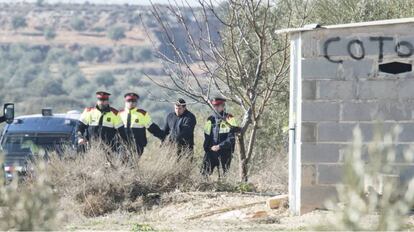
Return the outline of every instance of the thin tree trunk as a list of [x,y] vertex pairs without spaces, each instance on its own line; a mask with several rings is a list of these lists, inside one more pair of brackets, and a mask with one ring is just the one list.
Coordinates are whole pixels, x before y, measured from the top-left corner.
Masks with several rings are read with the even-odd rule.
[[250,137],[249,135],[247,147],[246,148],[245,134],[248,132],[240,133],[237,137],[239,145],[239,153],[240,151],[239,160],[239,167],[240,181],[243,182],[247,182],[248,180],[249,170],[249,166],[253,152],[257,132],[258,128],[256,123],[253,123],[253,126],[250,132]]
[[238,135],[237,138],[239,145],[239,173],[240,181],[243,182],[247,182],[248,180],[248,162],[246,154],[244,137],[244,133],[242,133]]

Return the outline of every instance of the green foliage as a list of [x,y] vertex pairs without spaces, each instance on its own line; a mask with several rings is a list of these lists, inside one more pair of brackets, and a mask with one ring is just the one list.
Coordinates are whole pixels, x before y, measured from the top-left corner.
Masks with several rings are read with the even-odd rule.
[[125,32],[125,28],[120,26],[114,26],[108,29],[107,37],[111,39],[112,40],[117,41],[122,39],[126,37]]
[[82,86],[84,86],[90,82],[80,73],[74,73],[63,80],[63,85],[65,90],[70,91],[72,91],[74,87],[75,88]]
[[369,21],[386,19],[410,17],[414,17],[414,1],[410,0],[317,0],[313,10],[312,18],[317,22],[324,25],[335,24]]
[[153,231],[157,231],[153,229],[150,225],[146,224],[140,224],[136,223],[138,224],[134,224],[131,229],[132,232],[142,232],[149,231],[147,232]]
[[86,47],[84,47],[81,52],[81,56],[82,56],[84,60],[91,62],[97,61],[99,59],[100,55],[100,49],[99,47],[91,46],[93,47],[88,46]]
[[38,65],[33,65],[31,64],[26,66],[22,67],[17,70],[16,71],[10,81],[10,85],[13,86],[23,87],[27,87],[27,85],[36,79],[40,72],[40,69]]
[[70,20],[70,24],[71,28],[77,31],[82,31],[86,30],[86,25],[84,20],[78,17],[75,17]]
[[[36,171],[36,178],[30,179],[27,182],[19,184],[16,177],[9,185],[0,185],[0,229],[6,231],[12,230],[23,231],[36,231],[55,230],[57,227],[58,216],[57,197],[53,190],[45,171],[44,164],[39,164],[39,167]],[[0,182],[4,184],[4,173],[1,169]]]
[[117,57],[116,61],[120,63],[126,63],[132,60],[133,60],[133,50],[129,47],[125,46],[121,46],[117,51]]
[[54,28],[52,27],[45,27],[43,31],[44,37],[48,40],[53,40],[56,36],[56,32]]
[[153,60],[154,59],[153,55],[153,51],[149,48],[145,47],[144,48],[140,47],[134,47],[133,51],[133,60],[137,62],[148,62]]
[[13,28],[13,29],[17,30],[17,29],[26,27],[27,26],[26,19],[25,17],[21,16],[14,16],[12,19],[11,23]]
[[91,31],[98,32],[104,32],[105,30],[105,28],[103,27],[95,27],[91,29]]
[[97,73],[99,74],[95,77],[96,79],[96,83],[100,86],[108,87],[114,85],[116,79],[115,78],[111,72],[100,72],[102,73]]
[[45,0],[37,0],[36,2],[36,6],[40,7],[44,5]]
[[40,49],[32,49],[30,53],[28,53],[28,59],[33,63],[42,63],[44,61],[45,57],[43,53]]
[[[90,80],[85,77],[80,68],[78,62],[79,57],[65,48],[51,47],[33,46],[22,44],[12,44],[0,48],[0,98],[16,103],[17,115],[32,113],[38,113],[41,107],[53,107],[56,112],[65,112],[72,109],[82,110],[85,106],[93,105],[95,101],[94,94],[98,89],[103,87],[108,89],[113,94],[112,99],[114,108],[119,108],[124,105],[123,94],[128,91],[137,91],[142,97],[139,104],[144,109],[151,112],[154,122],[163,122],[165,118],[165,114],[170,111],[170,105],[149,100],[148,96],[149,90],[158,88],[143,77],[142,72],[138,70],[123,71],[116,77],[110,72],[99,72]],[[110,56],[109,50],[100,49],[100,47],[93,46],[82,48],[80,57],[96,61],[103,55]],[[162,91],[152,91],[154,96],[158,97],[162,97]]]
[[235,189],[236,192],[242,192],[240,193],[249,192],[254,192],[255,190],[255,186],[253,184],[249,183],[242,182],[238,184]]

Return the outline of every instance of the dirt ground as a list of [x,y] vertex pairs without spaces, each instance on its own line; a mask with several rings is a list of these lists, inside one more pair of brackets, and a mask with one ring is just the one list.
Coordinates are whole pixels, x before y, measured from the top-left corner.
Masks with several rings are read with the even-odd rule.
[[[150,209],[138,213],[118,212],[100,217],[90,218],[86,218],[78,215],[69,220],[65,225],[63,229],[70,230],[102,230],[163,231],[251,231],[302,230],[311,229],[324,222],[330,212],[324,211],[317,211],[300,216],[290,216],[285,206],[279,209],[272,210],[267,208],[265,202],[268,196],[259,196],[236,193],[202,193],[198,192],[188,193],[175,192],[162,196],[158,205],[154,206]],[[218,210],[232,208],[233,209],[223,212],[217,212],[211,215],[205,213],[210,213]],[[233,206],[241,206],[247,204],[251,205],[250,207],[234,209]]]

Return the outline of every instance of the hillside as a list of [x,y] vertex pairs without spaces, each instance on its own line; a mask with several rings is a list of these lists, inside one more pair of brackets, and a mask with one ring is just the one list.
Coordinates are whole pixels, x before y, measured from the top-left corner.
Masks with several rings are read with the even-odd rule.
[[[152,15],[150,6],[75,4],[62,4],[44,5],[25,3],[17,3],[13,4],[1,3],[0,8],[0,84],[1,92],[0,96],[3,102],[17,102],[17,114],[37,113],[43,107],[51,107],[59,111],[66,111],[72,109],[80,110],[84,107],[93,104],[95,90],[102,89],[110,91],[113,95],[113,105],[117,108],[123,107],[122,96],[124,92],[131,91],[137,92],[142,96],[141,107],[152,112],[156,121],[161,121],[165,112],[170,110],[170,105],[162,102],[172,102],[174,98],[172,94],[167,94],[149,81],[144,75],[150,75],[156,79],[165,76],[162,66],[154,51],[159,50],[168,56],[170,53],[164,41],[162,32]],[[165,14],[163,19],[172,25],[176,25],[174,17]],[[174,30],[174,37],[181,38],[184,31],[177,26]],[[190,22],[194,19],[189,9],[183,8],[182,10]],[[185,41],[178,40],[180,49],[187,51]],[[29,86],[33,91],[26,91]]]

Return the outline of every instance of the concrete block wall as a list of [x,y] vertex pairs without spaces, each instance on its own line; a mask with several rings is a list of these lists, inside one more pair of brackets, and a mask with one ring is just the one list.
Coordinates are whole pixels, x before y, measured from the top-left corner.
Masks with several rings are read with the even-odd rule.
[[397,151],[396,166],[400,171],[402,180],[406,180],[414,176],[414,167],[404,161],[403,152],[414,142],[414,77],[413,72],[394,74],[380,72],[378,65],[391,62],[401,62],[413,65],[414,39],[413,23],[406,24],[386,25],[379,26],[335,29],[320,29],[306,32],[302,32],[302,82],[301,161],[302,165],[301,190],[301,213],[306,212],[315,208],[323,208],[324,201],[336,195],[335,184],[341,181],[342,175],[342,163],[347,147],[351,144],[353,129],[358,125],[361,129],[365,141],[371,141],[377,120],[382,121],[384,129],[388,130],[397,124],[404,128],[398,142],[395,146]]

